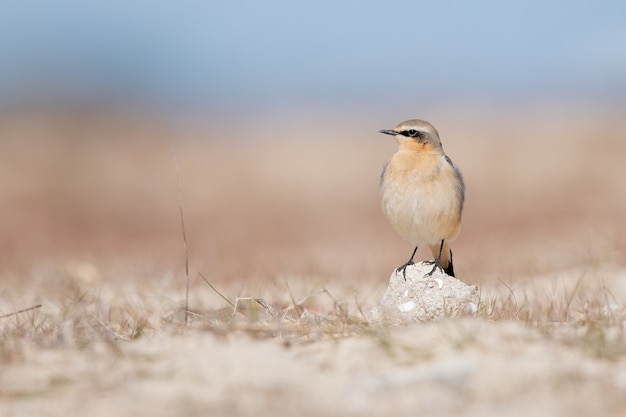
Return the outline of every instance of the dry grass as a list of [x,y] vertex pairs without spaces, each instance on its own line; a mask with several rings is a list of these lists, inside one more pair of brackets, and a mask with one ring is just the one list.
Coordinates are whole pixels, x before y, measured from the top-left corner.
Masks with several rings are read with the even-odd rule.
[[[188,324],[181,297],[168,297],[165,285],[140,292],[131,285],[113,291],[90,285],[70,285],[45,298],[44,307],[0,319],[0,396],[9,415],[30,415],[44,412],[48,415],[96,415],[114,412],[124,415],[170,415],[183,407],[189,415],[217,414],[248,415],[273,413],[284,416],[306,409],[305,415],[324,415],[334,409],[350,415],[386,415],[391,405],[402,415],[418,410],[427,415],[499,415],[507,409],[522,414],[553,411],[555,415],[568,415],[579,408],[581,414],[621,415],[625,409],[626,347],[624,293],[616,296],[608,288],[624,276],[624,270],[605,269],[593,272],[608,280],[584,277],[574,271],[564,274],[549,285],[530,279],[518,285],[500,283],[482,285],[482,303],[475,319],[450,319],[403,330],[369,326],[363,318],[373,301],[360,301],[353,289],[336,290],[303,288],[292,289],[285,283],[256,283],[236,297],[225,291],[223,299],[207,285],[194,290]],[[80,390],[87,404],[71,393]],[[335,394],[348,390],[348,399]],[[110,398],[104,404],[97,398]]]
[[[388,415],[390,408],[401,414],[524,415],[548,412],[553,415],[622,415],[626,408],[625,270],[626,226],[622,217],[626,204],[622,189],[625,122],[611,111],[590,113],[543,111],[516,119],[499,118],[496,125],[478,111],[470,120],[452,112],[430,117],[442,133],[446,150],[463,169],[469,189],[463,232],[454,246],[457,275],[481,288],[481,305],[476,318],[429,323],[406,329],[372,328],[364,316],[382,297],[390,271],[407,256],[410,248],[395,235],[380,213],[376,185],[379,168],[395,147],[374,133],[397,120],[376,121],[355,133],[351,123],[299,130],[296,140],[274,137],[271,121],[255,125],[262,134],[258,141],[232,134],[225,123],[198,131],[97,115],[13,116],[0,122],[0,209],[5,220],[0,226],[0,413],[7,415],[207,415],[326,415]],[[185,319],[185,261],[177,203],[176,169],[170,155],[174,147],[179,160],[189,254],[190,290],[188,323]],[[80,389],[85,402],[77,399],[73,390]]]
[[[345,289],[338,297],[323,287],[296,298],[287,283],[264,283],[263,289],[235,297],[229,297],[210,287],[199,288],[189,313],[189,323],[185,324],[185,310],[182,302],[167,298],[156,289],[151,289],[149,295],[128,289],[108,293],[101,288],[75,286],[59,291],[57,297],[51,297],[42,310],[33,308],[7,315],[0,320],[2,343],[1,353],[4,364],[21,356],[21,343],[34,344],[41,347],[59,346],[90,347],[97,343],[132,340],[157,333],[175,334],[191,331],[206,331],[221,335],[238,332],[258,338],[273,338],[294,343],[305,343],[382,332],[386,329],[372,328],[367,324],[366,314],[373,305],[372,300],[364,304],[355,293],[347,295]],[[488,322],[512,321],[537,330],[544,336],[564,346],[578,348],[590,355],[609,360],[620,360],[626,353],[624,294],[615,297],[603,280],[589,279],[572,272],[556,280],[552,279],[550,287],[532,280],[519,289],[513,289],[506,283],[483,286],[477,319]],[[622,275],[615,280],[623,279],[624,271],[605,269],[594,274]],[[217,293],[222,302],[215,297],[210,297],[211,293]]]

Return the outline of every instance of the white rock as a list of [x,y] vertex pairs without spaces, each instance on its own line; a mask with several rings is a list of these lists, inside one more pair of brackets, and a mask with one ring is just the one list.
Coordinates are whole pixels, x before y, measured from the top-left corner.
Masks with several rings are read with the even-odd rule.
[[379,305],[371,310],[368,315],[369,324],[398,325],[404,325],[417,322],[436,320],[450,317],[475,315],[478,310],[479,300],[478,288],[474,286],[469,286],[455,278],[449,276],[439,269],[435,270],[431,276],[425,276],[433,269],[431,264],[420,263],[406,267],[406,280],[402,274],[394,270],[391,276],[389,285]]
[[413,310],[417,305],[414,301],[411,301],[398,305],[398,310],[402,312],[407,312]]

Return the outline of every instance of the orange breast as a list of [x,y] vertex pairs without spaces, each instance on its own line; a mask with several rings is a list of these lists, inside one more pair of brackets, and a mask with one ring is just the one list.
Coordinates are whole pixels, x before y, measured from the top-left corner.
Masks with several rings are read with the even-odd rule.
[[396,231],[406,239],[415,245],[428,244],[435,244],[444,239],[453,240],[460,232],[461,203],[457,188],[459,179],[453,167],[437,152],[410,152],[401,150],[392,157],[386,171],[381,184],[382,203],[383,211]]

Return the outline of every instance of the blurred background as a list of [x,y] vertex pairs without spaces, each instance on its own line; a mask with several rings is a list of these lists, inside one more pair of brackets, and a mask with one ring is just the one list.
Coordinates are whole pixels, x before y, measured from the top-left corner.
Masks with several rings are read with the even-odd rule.
[[[495,1],[387,2],[326,1],[303,4],[286,1],[95,1],[4,1],[0,23],[0,272],[19,281],[28,276],[46,277],[51,269],[87,280],[120,280],[182,276],[184,257],[178,209],[177,163],[190,253],[190,269],[218,282],[284,278],[355,282],[366,280],[385,283],[392,270],[407,259],[412,248],[389,227],[381,212],[377,188],[381,168],[397,147],[391,138],[377,133],[409,118],[427,119],[438,128],[446,151],[462,169],[468,188],[463,231],[453,246],[457,275],[469,283],[514,279],[581,266],[624,263],[626,191],[626,2],[528,1],[514,4]],[[419,251],[422,260],[431,254]]]

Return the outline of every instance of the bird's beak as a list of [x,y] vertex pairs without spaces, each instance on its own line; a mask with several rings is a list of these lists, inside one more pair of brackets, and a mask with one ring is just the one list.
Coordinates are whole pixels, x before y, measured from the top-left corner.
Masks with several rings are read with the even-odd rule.
[[381,130],[378,132],[389,135],[393,135],[394,136],[398,134],[396,131],[392,130]]

